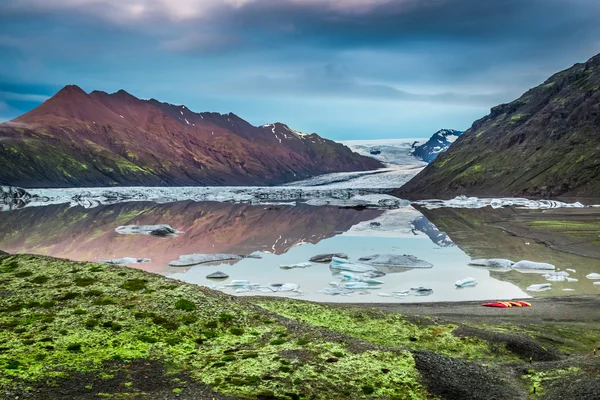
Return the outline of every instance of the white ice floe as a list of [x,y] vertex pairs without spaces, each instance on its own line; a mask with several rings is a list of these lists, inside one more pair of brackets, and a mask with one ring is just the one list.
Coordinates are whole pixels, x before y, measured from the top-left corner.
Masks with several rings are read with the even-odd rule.
[[207,263],[216,262],[233,261],[240,260],[244,258],[244,256],[233,254],[191,254],[180,256],[178,260],[171,261],[168,266],[179,267],[183,267],[197,265]]
[[531,285],[525,290],[530,291],[537,291],[535,292],[543,291],[551,289],[551,284],[549,283],[545,283],[543,284],[537,284]]
[[514,269],[535,270],[554,270],[557,268],[553,265],[548,263],[536,262],[525,260],[523,260],[513,264],[512,268]]
[[475,278],[471,277],[469,277],[456,281],[455,286],[459,287],[459,288],[476,286],[478,282],[477,281]]
[[314,263],[308,262],[303,262],[305,263],[288,264],[280,265],[280,268],[283,269],[288,269],[305,268],[310,267],[314,265]]
[[600,279],[600,274],[598,273],[591,273],[587,275],[586,276],[587,279],[596,280]]
[[151,262],[151,259],[146,258],[124,257],[123,258],[115,259],[101,260],[98,262],[109,264],[118,265],[135,264]]
[[491,268],[511,268],[515,264],[513,261],[506,259],[477,259],[469,261],[469,265],[475,266],[479,266]]

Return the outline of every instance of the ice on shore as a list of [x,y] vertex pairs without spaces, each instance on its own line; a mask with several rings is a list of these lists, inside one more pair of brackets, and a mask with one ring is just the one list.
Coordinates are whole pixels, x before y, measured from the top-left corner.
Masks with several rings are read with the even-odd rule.
[[497,208],[510,207],[528,209],[572,208],[581,208],[586,206],[578,202],[572,203],[567,203],[559,201],[549,200],[534,200],[522,198],[483,198],[462,196],[458,196],[453,199],[447,200],[437,200],[437,199],[418,201],[414,203],[429,209],[446,208],[479,208],[488,207]]

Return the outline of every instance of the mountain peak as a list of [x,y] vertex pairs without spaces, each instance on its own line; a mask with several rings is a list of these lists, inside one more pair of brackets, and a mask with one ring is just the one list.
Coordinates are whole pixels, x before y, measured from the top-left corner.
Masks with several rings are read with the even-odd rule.
[[67,85],[57,92],[53,97],[63,96],[70,95],[68,96],[77,95],[87,95],[87,93],[77,85],[71,84],[72,85]]

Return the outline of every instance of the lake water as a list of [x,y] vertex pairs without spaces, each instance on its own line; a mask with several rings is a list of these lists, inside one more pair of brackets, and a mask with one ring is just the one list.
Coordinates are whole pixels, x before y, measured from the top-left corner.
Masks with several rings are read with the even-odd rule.
[[[468,209],[419,209],[405,204],[393,209],[361,208],[344,208],[333,206],[314,206],[299,202],[257,204],[186,200],[165,202],[131,201],[106,204],[86,203],[91,209],[75,204],[51,204],[0,212],[0,249],[13,253],[31,253],[88,261],[126,257],[145,257],[153,261],[131,266],[196,284],[219,287],[233,279],[243,279],[262,284],[293,283],[300,285],[301,293],[277,293],[309,300],[339,302],[406,302],[505,299],[538,296],[600,293],[600,287],[584,276],[600,270],[600,259],[595,256],[600,244],[594,224],[600,220],[596,209],[560,209],[560,215],[554,210],[519,210],[512,207]],[[399,270],[378,278],[384,282],[380,289],[359,290],[349,295],[330,296],[319,292],[338,278],[327,264],[316,264],[308,268],[285,270],[280,265],[306,262],[315,254],[344,252],[353,260],[372,254],[411,254],[434,265],[431,269]],[[520,258],[553,263],[562,270],[575,269],[569,274],[579,282],[553,282],[551,290],[535,293],[524,290],[531,284],[548,282],[539,274],[493,271],[468,265],[470,258]],[[229,253],[246,255],[260,251],[261,259],[244,259],[239,262],[176,268],[167,265],[182,255],[196,253]],[[114,230],[121,225],[149,225],[168,224],[181,233],[172,237],[155,237],[147,235],[122,235]],[[531,223],[536,220],[545,221],[549,220],[574,221],[575,233],[561,230],[542,243],[530,238],[540,234],[552,235],[554,225]],[[433,293],[428,296],[382,297],[404,290],[420,286],[432,289]],[[510,226],[522,220],[525,227],[550,227],[543,232],[525,231],[527,238],[508,233]],[[578,256],[547,247],[553,240],[560,245],[581,247],[590,257]],[[458,290],[453,283],[466,277],[477,278],[478,286]],[[216,271],[226,272],[231,278],[223,282],[210,281],[205,275]],[[580,230],[582,218],[589,222],[584,232]],[[236,294],[232,288],[221,288],[226,293]],[[574,235],[572,243],[564,241],[570,235]],[[265,293],[238,293],[248,295]]]

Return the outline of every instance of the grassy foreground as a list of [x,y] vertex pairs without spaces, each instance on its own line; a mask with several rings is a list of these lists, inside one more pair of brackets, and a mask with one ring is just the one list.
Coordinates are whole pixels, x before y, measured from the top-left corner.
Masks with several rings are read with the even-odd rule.
[[587,382],[599,379],[597,358],[584,357],[573,335],[594,336],[589,331],[568,329],[569,340],[557,338],[557,347],[539,342],[536,335],[546,328],[493,326],[479,327],[435,322],[426,317],[404,317],[399,314],[370,309],[332,306],[279,298],[237,298],[218,292],[124,267],[68,261],[36,256],[0,254],[0,399],[91,399],[96,398],[207,399],[486,399],[553,398],[554,386],[563,380],[571,382],[573,375],[587,380],[579,387],[581,400],[599,388]]

